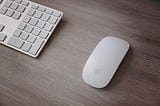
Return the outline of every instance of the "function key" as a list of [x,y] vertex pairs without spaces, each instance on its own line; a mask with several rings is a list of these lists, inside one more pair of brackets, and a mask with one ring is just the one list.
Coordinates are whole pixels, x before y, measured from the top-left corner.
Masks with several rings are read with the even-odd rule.
[[36,4],[32,5],[32,7],[30,8],[37,9],[38,9],[38,5],[34,5]]
[[23,0],[21,4],[25,6],[28,6],[29,4],[30,3],[26,0]]
[[22,0],[15,0],[15,2],[20,4]]
[[37,9],[40,11],[44,12],[45,10],[45,8],[41,6]]

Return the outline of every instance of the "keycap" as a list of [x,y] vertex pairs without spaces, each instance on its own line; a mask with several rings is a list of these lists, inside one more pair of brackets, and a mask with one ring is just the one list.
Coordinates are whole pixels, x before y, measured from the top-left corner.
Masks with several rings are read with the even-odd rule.
[[6,13],[7,16],[11,17],[13,15],[14,11],[10,9],[8,9]]
[[40,22],[39,20],[36,26],[42,29],[43,27],[44,29],[45,23],[45,22],[40,20]]
[[31,6],[31,8],[36,9],[38,9],[39,6],[34,4],[34,5]]
[[18,29],[24,30],[26,26],[27,25],[23,22],[21,22],[18,27]]
[[36,36],[32,34],[30,34],[27,40],[29,42],[34,43],[36,39]]
[[21,3],[21,0],[15,0],[16,3]]
[[25,11],[26,7],[22,5],[19,5],[17,9],[18,12],[23,13]]
[[20,39],[13,37],[11,37],[7,43],[8,44],[17,48],[21,48],[24,42]]
[[59,17],[61,16],[61,13],[57,11],[55,11],[54,10],[53,15]]
[[6,13],[8,9],[6,7],[2,7],[0,10],[1,15],[2,14],[5,14]]
[[45,30],[50,31],[53,29],[53,25],[48,23],[47,22],[44,28]]
[[25,42],[22,47],[21,49],[24,51],[28,52],[32,45],[29,43]]
[[41,38],[37,38],[35,42],[32,46],[30,50],[29,51],[30,54],[36,55],[36,54],[43,44],[44,42],[45,41]]
[[52,24],[56,24],[56,23],[58,19],[59,18],[53,16],[51,17],[50,18],[48,22]]
[[0,32],[4,30],[3,29],[6,27],[4,25],[0,24]]
[[23,22],[28,23],[29,23],[29,22],[31,18],[31,17],[27,15],[23,18]]
[[20,36],[21,39],[26,40],[28,38],[29,34],[30,33],[24,32],[22,32]]
[[4,6],[9,8],[11,6],[12,2],[11,1],[7,1],[4,5]]
[[22,15],[18,12],[14,12],[13,16],[11,16],[15,19],[19,19],[21,16]]
[[38,10],[44,12],[45,10],[45,8],[41,6],[40,7],[39,5]]
[[39,19],[34,18],[30,18],[32,19],[28,22],[32,25],[35,26],[37,24],[38,20]]
[[33,28],[32,34],[36,35],[37,37],[41,31],[39,28],[34,27],[34,30]]
[[15,37],[19,37],[21,35],[22,31],[18,29],[16,29],[13,34]]
[[0,41],[3,42],[6,38],[8,36],[2,33],[0,33]]
[[50,15],[53,13],[53,10],[49,9],[46,9],[45,12],[46,13]]
[[35,14],[35,10],[33,9],[29,9],[28,13],[27,14],[27,15],[32,16]]
[[34,15],[35,18],[41,18],[42,14],[42,12],[38,11],[36,11]]
[[28,6],[29,4],[30,3],[26,0],[23,0],[21,4],[25,6]]
[[41,20],[46,21],[47,22],[50,17],[50,15],[44,13],[41,18]]
[[31,33],[32,29],[33,31],[33,26],[29,25],[28,24],[24,30],[27,32]]
[[18,8],[18,4],[16,3],[12,3],[12,5],[10,7],[11,9],[16,10]]
[[42,30],[44,31],[40,31],[42,32],[38,35],[41,37],[45,39],[46,39],[49,34],[48,31]]

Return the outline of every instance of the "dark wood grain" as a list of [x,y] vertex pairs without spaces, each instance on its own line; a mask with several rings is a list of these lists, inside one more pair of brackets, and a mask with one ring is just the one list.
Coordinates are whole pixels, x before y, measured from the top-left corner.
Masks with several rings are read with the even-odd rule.
[[[56,30],[39,57],[35,59],[8,48],[4,46],[0,45],[0,106],[160,106],[160,4],[159,0],[115,0],[117,1],[109,0],[32,0],[34,1],[56,9],[64,11],[64,16]],[[103,89],[96,89],[89,86],[83,82],[81,75],[85,62],[92,51],[101,39],[106,36],[116,36],[126,40],[130,43],[131,47],[127,55],[109,85]]]

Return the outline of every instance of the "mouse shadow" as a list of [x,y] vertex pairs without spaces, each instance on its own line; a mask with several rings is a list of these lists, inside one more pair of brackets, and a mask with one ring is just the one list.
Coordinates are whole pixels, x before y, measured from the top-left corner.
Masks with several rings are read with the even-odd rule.
[[116,72],[110,82],[106,87],[102,88],[102,90],[110,90],[116,87],[122,80],[125,75],[126,73],[127,75],[127,70],[129,69],[132,62],[133,56],[133,48],[129,48],[129,50],[125,57],[120,64]]
[[49,47],[49,46],[53,46],[51,44],[55,41],[56,37],[61,33],[67,24],[67,21],[63,19],[59,22],[59,23],[55,29],[55,30],[52,34],[47,42],[41,52],[37,58],[38,59],[42,57],[45,53],[46,51]]

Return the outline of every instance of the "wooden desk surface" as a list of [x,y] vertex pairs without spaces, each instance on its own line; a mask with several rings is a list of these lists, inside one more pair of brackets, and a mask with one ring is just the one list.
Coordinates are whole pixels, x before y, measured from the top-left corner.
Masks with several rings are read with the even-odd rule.
[[[4,46],[0,45],[0,106],[160,106],[160,2],[157,0],[121,0],[117,1],[109,0],[33,0],[33,1],[64,11],[64,17],[41,54],[37,59],[32,58]],[[106,36],[116,36],[126,40],[130,43],[131,47],[128,53],[108,87],[101,89],[96,89],[89,86],[83,82],[81,75],[84,65],[88,57],[99,41]]]

